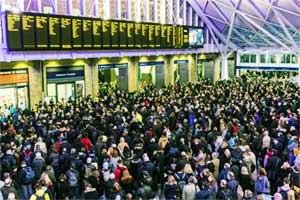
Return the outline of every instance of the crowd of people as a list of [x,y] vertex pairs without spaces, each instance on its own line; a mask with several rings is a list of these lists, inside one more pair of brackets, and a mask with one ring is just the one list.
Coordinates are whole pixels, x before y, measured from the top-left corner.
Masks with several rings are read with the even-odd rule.
[[177,85],[156,89],[151,85],[138,92],[130,93],[108,87],[95,98],[88,96],[76,102],[70,101],[37,105],[31,110],[20,110],[12,106],[1,108],[0,121],[1,194],[4,199],[48,200],[55,199],[180,199],[188,200],[199,199],[287,199],[291,200],[296,199],[300,189],[300,152],[299,147],[300,101],[299,86],[286,81],[263,77],[253,74],[249,74],[229,80],[212,83],[206,80],[202,80],[195,84]]

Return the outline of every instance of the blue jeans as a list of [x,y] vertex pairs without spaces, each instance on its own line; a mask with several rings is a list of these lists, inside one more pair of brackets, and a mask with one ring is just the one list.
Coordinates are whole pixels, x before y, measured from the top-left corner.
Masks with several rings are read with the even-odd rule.
[[28,200],[33,193],[32,188],[32,184],[27,184],[29,185],[23,185],[21,186],[24,197],[24,199]]

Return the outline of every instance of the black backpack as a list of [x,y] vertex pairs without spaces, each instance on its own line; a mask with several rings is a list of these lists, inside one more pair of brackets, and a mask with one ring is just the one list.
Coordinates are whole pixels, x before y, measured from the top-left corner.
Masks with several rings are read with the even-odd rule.
[[34,195],[36,198],[36,200],[45,200],[45,198],[46,192],[44,192],[42,196],[39,196],[35,194]]

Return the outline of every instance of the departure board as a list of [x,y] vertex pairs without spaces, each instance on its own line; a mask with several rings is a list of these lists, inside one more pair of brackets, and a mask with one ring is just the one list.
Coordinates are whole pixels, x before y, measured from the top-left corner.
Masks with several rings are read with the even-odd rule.
[[55,17],[51,16],[48,18],[49,26],[49,45],[50,49],[53,48],[60,48],[60,19],[59,17]]
[[9,13],[5,16],[7,16],[7,24],[6,22],[7,28],[7,41],[9,49],[13,50],[17,50],[22,48],[21,37],[21,16],[17,14]]
[[166,37],[167,35],[166,40],[167,38],[166,44],[166,48],[170,48],[174,47],[173,44],[173,36],[174,38],[173,33],[173,26],[171,25],[167,25],[167,32]]
[[93,43],[92,38],[92,19],[83,19],[82,23],[82,27],[83,43],[83,47],[86,48],[92,48]]
[[119,22],[119,47],[122,48],[126,48],[127,46],[127,23],[125,22]]
[[127,47],[129,48],[133,48],[136,46],[134,45],[135,43],[134,39],[135,35],[135,24],[132,22],[127,22]]
[[61,20],[60,24],[61,34],[61,48],[65,49],[69,49],[72,48],[72,19],[69,17],[62,17]]
[[34,38],[35,30],[35,16],[33,15],[23,15],[22,18],[22,32],[23,44],[23,48],[30,49],[36,48],[35,47],[35,36]]
[[134,36],[134,40],[135,38],[134,43],[136,48],[141,48],[142,46],[142,38],[141,29],[142,25],[140,23],[136,23],[135,25]]
[[119,22],[117,21],[111,21],[111,47],[114,48],[119,48]]
[[44,15],[38,15],[35,20],[36,34],[36,46],[39,50],[40,47],[41,49],[44,48],[44,49],[48,48],[48,17]]
[[6,11],[6,40],[9,51],[23,51],[27,50],[31,51],[56,50],[69,50],[73,49],[80,50],[123,49],[155,49],[153,48],[164,49],[199,48],[203,47],[204,38],[203,33],[203,27],[199,27],[141,22],[137,23],[132,21],[112,20],[104,20],[99,18],[95,18],[68,16],[48,14],[32,13],[27,12],[17,14]]
[[188,48],[189,46],[189,28],[187,27],[183,27],[183,46],[184,48]]
[[164,24],[161,28],[161,47],[163,48],[167,48],[167,35],[168,27],[165,25]]
[[101,43],[102,45],[102,23],[101,21],[97,19],[93,19],[93,32],[92,36],[93,42],[93,48],[100,48],[102,47]]
[[80,18],[73,18],[72,21],[72,46],[75,48],[81,48],[83,46],[82,39],[82,19]]
[[155,27],[155,37],[154,35],[155,39],[155,48],[161,48],[161,34],[162,36],[161,26],[160,24],[156,24]]
[[110,48],[111,46],[111,22],[109,21],[102,21],[102,47],[105,48]]
[[141,40],[142,48],[148,48],[149,46],[149,24],[147,24],[143,23],[141,27],[141,38],[142,36]]
[[148,38],[149,44],[149,48],[155,48],[155,24],[149,24],[149,33]]

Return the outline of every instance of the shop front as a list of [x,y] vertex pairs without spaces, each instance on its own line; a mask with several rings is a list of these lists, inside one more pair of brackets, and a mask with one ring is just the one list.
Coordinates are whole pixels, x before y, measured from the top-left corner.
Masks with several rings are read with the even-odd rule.
[[47,98],[48,100],[52,100],[55,102],[59,101],[59,102],[63,100],[66,101],[72,100],[73,101],[85,96],[85,89],[84,70],[84,66],[63,66],[59,67],[50,67],[46,68],[47,88]]
[[28,91],[29,93],[28,84],[29,79],[28,77],[28,73],[27,69],[19,69],[17,70],[1,70],[0,73],[0,107],[3,108],[7,107],[12,106],[22,109],[29,108],[29,98]]
[[121,63],[117,64],[102,64],[98,65],[98,73],[99,83],[100,85],[103,83],[107,83],[112,86],[120,89],[126,91],[128,90],[128,64],[126,63]]
[[174,63],[173,73],[174,75],[174,83],[178,83],[183,84],[189,82],[189,61],[187,60],[175,60]]
[[164,65],[164,61],[161,61],[157,62],[139,62],[139,87],[141,88],[151,84],[158,88],[165,86],[165,82]]

